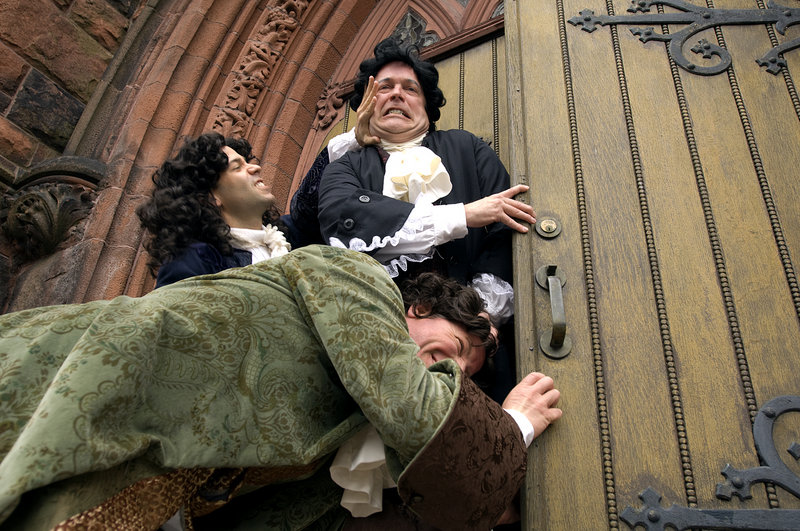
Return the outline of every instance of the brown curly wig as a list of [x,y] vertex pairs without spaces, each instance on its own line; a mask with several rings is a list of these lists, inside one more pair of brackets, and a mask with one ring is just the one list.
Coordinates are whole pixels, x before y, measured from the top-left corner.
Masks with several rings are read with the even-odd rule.
[[464,327],[468,333],[472,334],[479,338],[486,350],[487,359],[493,355],[497,348],[496,339],[491,333],[491,323],[485,314],[486,310],[485,305],[479,294],[474,289],[460,284],[454,280],[443,276],[437,273],[425,272],[403,283],[401,290],[404,306],[406,312],[412,307],[415,316],[420,318],[435,317],[441,317]]

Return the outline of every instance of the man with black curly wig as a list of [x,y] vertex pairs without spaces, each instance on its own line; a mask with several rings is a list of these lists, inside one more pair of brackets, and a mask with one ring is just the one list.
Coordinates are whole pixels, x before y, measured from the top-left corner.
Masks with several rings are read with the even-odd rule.
[[196,275],[215,273],[231,267],[240,267],[285,254],[291,249],[286,222],[280,219],[270,185],[261,176],[261,167],[256,163],[249,141],[237,138],[225,138],[218,133],[210,132],[193,139],[187,139],[175,158],[165,161],[153,177],[155,188],[151,198],[136,210],[140,220],[152,237],[144,244],[151,257],[149,264],[153,272],[157,271],[157,287]]

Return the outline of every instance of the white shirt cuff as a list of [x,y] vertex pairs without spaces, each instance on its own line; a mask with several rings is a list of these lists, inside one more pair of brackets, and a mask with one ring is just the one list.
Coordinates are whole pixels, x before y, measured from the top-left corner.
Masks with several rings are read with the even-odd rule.
[[435,233],[435,241],[434,245],[440,245],[456,239],[462,238],[466,236],[468,231],[466,221],[465,209],[462,203],[447,205],[434,205],[432,211],[433,222]]
[[351,130],[336,136],[329,141],[327,146],[329,157],[329,161],[332,162],[343,156],[343,155],[349,151],[354,151],[360,147],[356,139],[354,127]]
[[465,215],[463,205],[433,205],[429,203],[421,202],[414,207],[406,221],[399,231],[392,236],[384,239],[382,247],[373,254],[374,258],[382,262],[386,262],[398,256],[421,255],[428,253],[433,247],[464,236],[467,232]]
[[516,410],[503,408],[515,421],[521,430],[526,447],[529,447],[534,439],[534,429],[528,418],[522,413]]

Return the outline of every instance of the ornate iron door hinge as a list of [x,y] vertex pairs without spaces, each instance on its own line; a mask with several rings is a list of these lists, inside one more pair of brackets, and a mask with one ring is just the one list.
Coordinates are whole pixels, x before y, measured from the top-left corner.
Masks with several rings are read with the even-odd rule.
[[[639,496],[646,506],[638,510],[628,507],[621,513],[621,519],[631,527],[642,526],[648,530],[663,530],[669,527],[681,530],[688,528],[779,531],[800,530],[800,510],[778,509],[704,509],[681,507],[673,504],[669,509],[660,506],[661,495],[649,487]],[[727,480],[717,485],[716,497],[729,502],[734,495],[742,500],[751,498],[750,486],[757,483],[769,483],[778,485],[800,499],[800,478],[785,465],[775,447],[773,437],[773,429],[776,418],[787,412],[800,410],[800,396],[781,396],[770,401],[760,409],[753,424],[753,432],[756,449],[764,465],[740,471],[729,464],[720,472]],[[800,459],[800,444],[794,441],[786,451],[796,460]]]
[[[800,23],[800,9],[781,6],[770,0],[765,9],[713,9],[699,6],[680,0],[633,0],[627,11],[635,14],[622,16],[598,15],[588,9],[581,11],[579,16],[568,19],[570,23],[592,33],[598,25],[623,24],[688,24],[685,28],[673,34],[657,33],[652,26],[631,28],[631,32],[645,43],[652,40],[667,42],[669,53],[678,65],[690,72],[705,75],[713,75],[725,71],[731,63],[730,53],[725,49],[704,39],[698,41],[691,51],[708,59],[716,55],[720,59],[719,63],[709,66],[696,65],[684,55],[683,46],[693,36],[702,31],[716,26],[735,25],[775,24],[777,31],[783,35],[789,26]],[[781,54],[800,47],[800,38],[775,46],[755,62],[774,75],[787,64]],[[656,5],[668,6],[680,10],[677,12],[650,13],[650,8]]]

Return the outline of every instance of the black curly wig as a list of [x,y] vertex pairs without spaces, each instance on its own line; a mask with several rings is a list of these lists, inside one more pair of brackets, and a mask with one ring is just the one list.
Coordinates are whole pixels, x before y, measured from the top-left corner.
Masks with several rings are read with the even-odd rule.
[[[165,161],[153,176],[155,188],[150,199],[135,210],[142,225],[151,235],[144,245],[150,255],[149,267],[154,274],[159,266],[176,258],[192,243],[203,242],[210,244],[226,255],[232,253],[229,237],[230,230],[214,200],[212,192],[229,163],[227,155],[221,150],[225,146],[230,147],[249,162],[255,159],[249,141],[238,138],[226,138],[215,132],[208,132],[194,139],[187,139],[175,158]],[[265,223],[272,223],[285,232],[285,226],[278,222],[279,212],[274,207],[264,215]]]
[[439,72],[432,63],[422,60],[418,56],[419,51],[417,47],[404,45],[392,36],[378,43],[374,49],[374,57],[365,60],[360,64],[359,71],[354,87],[354,94],[351,98],[350,102],[352,109],[357,109],[361,103],[368,80],[370,76],[377,77],[378,72],[387,64],[398,61],[409,65],[413,70],[422,88],[425,99],[426,112],[429,120],[429,132],[435,131],[435,122],[441,117],[440,109],[446,102],[443,92],[438,88]]

